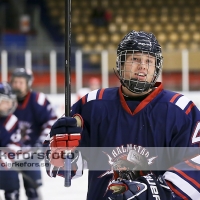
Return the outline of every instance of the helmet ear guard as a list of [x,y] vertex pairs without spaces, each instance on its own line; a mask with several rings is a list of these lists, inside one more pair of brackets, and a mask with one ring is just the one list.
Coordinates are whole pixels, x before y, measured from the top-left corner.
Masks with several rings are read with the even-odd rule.
[[[149,89],[153,87],[160,74],[162,70],[162,65],[163,59],[161,50],[161,46],[159,45],[157,40],[155,36],[151,33],[147,33],[142,31],[136,32],[138,31],[132,31],[126,35],[119,44],[117,50],[117,55],[116,66],[118,77],[123,86],[124,86],[130,91],[134,93],[142,93],[149,90]],[[133,54],[137,52],[141,52],[139,53],[144,54],[155,57],[155,69],[152,80],[151,82],[146,81],[142,81],[135,79],[125,79],[123,76],[123,69],[126,58],[128,54]]]

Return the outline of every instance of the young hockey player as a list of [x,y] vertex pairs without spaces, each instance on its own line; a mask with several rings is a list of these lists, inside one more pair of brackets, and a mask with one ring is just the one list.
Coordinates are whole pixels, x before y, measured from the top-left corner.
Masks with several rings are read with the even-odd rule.
[[[200,126],[200,113],[195,104],[185,96],[181,94],[163,89],[163,85],[157,79],[162,69],[163,60],[161,48],[156,38],[152,33],[148,33],[141,31],[130,31],[122,40],[118,45],[117,52],[116,73],[121,83],[120,87],[95,90],[87,94],[72,106],[71,117],[63,117],[57,120],[52,127],[50,134],[51,139],[50,144],[51,151],[47,159],[51,162],[51,167],[47,170],[49,175],[54,177],[58,174],[63,175],[63,169],[58,167],[64,167],[63,152],[66,148],[74,150],[78,145],[79,151],[79,159],[75,157],[72,163],[72,176],[76,176],[76,169],[80,167],[81,153],[83,159],[87,161],[89,170],[87,200],[101,200],[108,199],[122,200],[129,199],[146,200],[144,199],[152,200],[157,199],[166,200],[175,199],[173,200],[183,199],[184,195],[188,199],[199,199],[199,188],[194,185],[199,185],[200,180],[198,171],[193,172],[198,174],[198,176],[194,176],[187,171],[181,173],[181,165],[185,169],[184,164],[184,160],[193,154],[190,148],[198,147],[200,142],[199,130]],[[174,170],[172,166],[177,166],[177,174],[166,170],[171,166],[170,170]],[[82,127],[77,127],[77,115],[82,122]],[[108,170],[104,170],[104,165],[107,161]],[[182,181],[182,185],[177,183],[176,179]],[[99,147],[103,151],[96,151]],[[169,187],[165,180],[169,181]],[[186,187],[188,192],[183,191]],[[76,160],[77,165],[73,166]],[[61,157],[53,156],[57,154]]]
[[[49,133],[51,127],[57,118],[54,110],[52,106],[46,97],[45,94],[32,91],[33,76],[31,71],[29,71],[24,68],[16,68],[13,72],[11,76],[11,85],[13,90],[17,96],[18,105],[15,114],[19,120],[19,126],[22,131],[22,137],[23,147],[41,147],[46,137]],[[28,199],[35,199],[33,200],[39,199],[37,191],[25,178],[24,181],[24,185]],[[41,174],[41,170],[28,170],[23,172],[30,177],[37,183],[38,187],[42,185]],[[39,162],[42,160],[37,160],[34,162]]]
[[6,200],[18,200],[19,198],[19,185],[18,172],[9,170],[10,166],[8,165],[12,163],[12,162],[4,156],[5,151],[5,147],[13,151],[12,152],[20,148],[21,135],[19,130],[18,127],[18,121],[17,117],[13,114],[17,106],[17,104],[16,95],[13,94],[11,88],[9,84],[5,82],[1,83],[0,84],[0,146],[1,150],[0,165],[1,163],[0,170],[0,189],[5,191],[4,196]]

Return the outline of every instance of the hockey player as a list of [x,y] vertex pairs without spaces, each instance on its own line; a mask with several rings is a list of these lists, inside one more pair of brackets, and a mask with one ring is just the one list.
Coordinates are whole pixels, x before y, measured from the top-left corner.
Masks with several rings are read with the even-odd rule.
[[[3,155],[5,151],[4,148],[11,148],[12,145],[12,150],[16,150],[20,148],[21,143],[20,145],[21,136],[20,132],[18,128],[18,121],[17,117],[13,114],[17,106],[16,95],[13,94],[11,88],[9,84],[4,82],[5,83],[0,83],[0,141],[1,153],[0,164],[1,162],[0,171],[0,189],[4,190],[5,192],[5,199],[8,200],[18,200],[19,198],[19,185],[18,172],[9,170],[7,169],[11,167],[6,165],[8,165],[8,163],[6,159]],[[18,180],[17,182],[15,181]]]
[[[199,185],[200,180],[198,175],[190,178],[191,174],[187,171],[178,175],[167,174],[163,175],[168,168],[177,165],[179,173],[182,165],[184,170],[184,160],[193,155],[193,148],[198,147],[200,142],[199,132],[200,122],[200,113],[195,104],[185,96],[181,94],[163,89],[163,85],[157,79],[162,69],[163,60],[161,48],[155,36],[151,33],[131,31],[122,40],[118,45],[117,52],[116,73],[121,83],[120,87],[95,90],[86,95],[72,106],[71,117],[63,117],[57,120],[52,127],[50,134],[50,146],[51,150],[47,158],[52,166],[46,170],[50,176],[63,175],[62,167],[64,166],[63,152],[66,148],[74,150],[77,145],[80,151],[78,155],[80,159],[76,156],[72,163],[72,176],[76,177],[80,164],[81,157],[87,161],[89,170],[87,200],[101,200],[108,199],[123,200],[127,199],[151,200],[155,199],[168,200],[172,199],[177,200],[185,196],[189,199],[199,199],[199,188],[193,189],[195,184]],[[192,185],[192,187],[187,187],[187,195],[183,195],[184,191],[180,192],[181,188],[175,179],[179,180],[185,176],[183,183],[187,186]],[[140,163],[141,170],[138,174],[134,170],[134,166]],[[146,159],[149,167],[143,171],[142,167],[147,165],[139,162]],[[107,163],[109,170],[103,171],[102,164]],[[77,126],[77,116],[82,120],[81,127]],[[169,187],[164,178],[170,182]],[[103,149],[97,152],[97,148]],[[185,150],[189,148],[189,153]]]
[[[57,117],[54,110],[52,106],[46,97],[45,94],[32,91],[33,76],[31,71],[29,71],[24,68],[16,68],[13,72],[11,76],[11,85],[13,90],[17,96],[18,106],[15,113],[19,120],[19,126],[22,131],[22,135],[23,147],[41,147],[46,137],[49,133],[51,127],[55,121]],[[42,185],[41,174],[41,170],[28,170],[23,172],[28,176],[36,183],[38,187]],[[28,199],[35,199],[33,200],[39,199],[38,194],[36,188],[33,188],[31,184],[24,179],[24,185]],[[36,160],[35,162],[40,162],[40,160]]]

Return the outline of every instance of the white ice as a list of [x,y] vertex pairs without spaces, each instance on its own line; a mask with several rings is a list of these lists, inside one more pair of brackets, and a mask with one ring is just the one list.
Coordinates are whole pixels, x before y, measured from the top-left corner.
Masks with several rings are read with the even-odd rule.
[[[64,178],[61,177],[51,178],[46,174],[45,168],[42,168],[42,172],[43,186],[40,188],[42,196],[42,200],[84,200],[86,199],[87,185],[87,174],[88,176],[87,170],[84,170],[84,173],[82,177],[72,180],[71,185],[71,187],[64,187]],[[20,192],[20,200],[27,200],[22,183],[21,174],[20,176],[20,183],[21,187]],[[1,189],[0,191],[0,200],[5,200],[3,195],[3,191]]]

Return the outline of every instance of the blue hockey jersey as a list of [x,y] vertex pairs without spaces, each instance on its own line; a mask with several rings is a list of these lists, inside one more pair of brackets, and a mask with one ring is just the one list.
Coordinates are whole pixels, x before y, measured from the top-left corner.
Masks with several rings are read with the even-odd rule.
[[[123,95],[121,87],[94,90],[85,96],[72,106],[71,116],[77,113],[81,115],[84,121],[84,126],[81,137],[80,147],[92,147],[92,151],[88,152],[82,152],[84,159],[87,160],[89,169],[94,167],[94,161],[97,169],[101,169],[102,163],[108,163],[108,168],[112,169],[111,163],[117,162],[122,157],[127,156],[128,152],[132,149],[136,150],[139,154],[144,155],[148,161],[150,169],[160,169],[167,168],[183,161],[185,152],[180,149],[177,156],[173,148],[169,153],[162,153],[159,147],[195,147],[199,146],[200,138],[199,134],[200,124],[200,113],[196,106],[188,98],[181,94],[169,91],[163,89],[162,84],[158,83],[156,89],[142,101],[126,101]],[[96,170],[89,170],[87,200],[100,200],[107,199],[110,195],[106,188],[113,176],[108,171]],[[102,147],[102,152],[95,154],[95,147]],[[157,175],[165,173],[161,170],[156,170],[155,173]],[[152,151],[148,148],[152,147],[157,147]]]
[[18,106],[15,112],[14,113],[17,117],[19,120],[19,126],[21,130],[23,145],[24,146],[31,146],[33,147],[38,140],[42,142],[44,141],[50,130],[57,117],[50,103],[47,99],[45,95],[42,93],[37,93],[32,91],[27,94],[27,95],[23,102],[18,102]]
[[12,114],[6,117],[0,117],[0,147],[6,147],[7,145],[12,143],[20,146],[21,135],[19,130],[18,127],[18,120],[16,116]]
[[10,168],[12,162],[5,153],[10,152],[14,152],[12,153],[19,151],[21,146],[21,134],[18,125],[18,120],[16,116],[12,114],[6,117],[0,117],[0,149],[1,153],[0,160],[1,165],[0,168],[1,170],[1,167],[6,168]]

